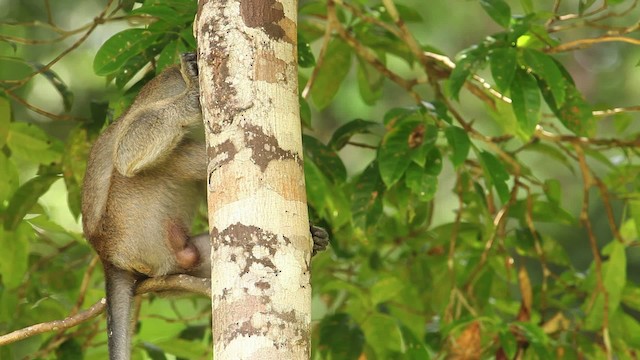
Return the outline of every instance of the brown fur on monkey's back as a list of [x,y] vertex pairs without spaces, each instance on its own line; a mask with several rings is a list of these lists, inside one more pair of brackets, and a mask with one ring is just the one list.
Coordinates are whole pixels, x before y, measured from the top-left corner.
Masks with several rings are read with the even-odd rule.
[[[113,124],[98,138],[90,154],[83,189],[82,209],[84,234],[103,261],[107,261],[122,269],[151,276],[162,275],[173,272],[179,267],[175,260],[175,254],[169,250],[171,243],[169,236],[187,238],[187,231],[197,202],[201,191],[197,182],[175,181],[180,174],[175,164],[167,160],[160,163],[131,177],[122,176],[114,167],[113,162],[115,147],[114,135],[122,124],[119,120]],[[183,144],[179,144],[173,153],[180,153]],[[170,208],[173,213],[167,213]]]

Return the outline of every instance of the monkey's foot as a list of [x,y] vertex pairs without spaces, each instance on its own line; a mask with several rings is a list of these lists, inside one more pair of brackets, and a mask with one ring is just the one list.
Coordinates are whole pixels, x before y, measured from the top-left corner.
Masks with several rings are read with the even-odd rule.
[[313,249],[312,256],[317,254],[319,252],[325,250],[329,242],[329,234],[324,228],[313,225],[310,225],[310,230],[312,235],[313,243]]

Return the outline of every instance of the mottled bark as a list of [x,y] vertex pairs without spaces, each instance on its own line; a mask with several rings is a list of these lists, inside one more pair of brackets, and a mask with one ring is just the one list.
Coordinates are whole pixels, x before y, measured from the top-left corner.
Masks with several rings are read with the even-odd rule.
[[210,229],[212,237],[212,288],[214,351],[215,359],[308,359],[310,354],[310,312],[311,290],[309,280],[309,266],[311,249],[303,169],[297,83],[296,42],[296,0],[240,0],[210,1],[200,0],[195,28],[198,39],[201,101],[207,136],[209,164],[208,173],[208,205]]

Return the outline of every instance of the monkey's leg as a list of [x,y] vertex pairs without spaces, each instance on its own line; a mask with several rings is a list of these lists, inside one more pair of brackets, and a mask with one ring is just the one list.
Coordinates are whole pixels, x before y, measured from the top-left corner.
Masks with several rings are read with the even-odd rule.
[[109,356],[111,360],[126,360],[130,359],[131,347],[131,309],[135,282],[135,278],[133,274],[105,262],[104,269],[106,284],[107,310],[107,325]]
[[192,243],[198,250],[200,257],[200,261],[198,265],[193,269],[189,271],[189,275],[204,278],[211,278],[211,241],[209,233],[204,233],[196,236],[192,236],[188,241]]

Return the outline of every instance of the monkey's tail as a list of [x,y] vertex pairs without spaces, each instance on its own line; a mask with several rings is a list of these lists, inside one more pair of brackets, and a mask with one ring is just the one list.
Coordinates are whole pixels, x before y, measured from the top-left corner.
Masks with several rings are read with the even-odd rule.
[[122,270],[104,261],[104,269],[106,284],[107,312],[107,325],[109,356],[110,360],[126,360],[130,359],[131,345],[131,309],[135,284],[135,278],[132,273]]

